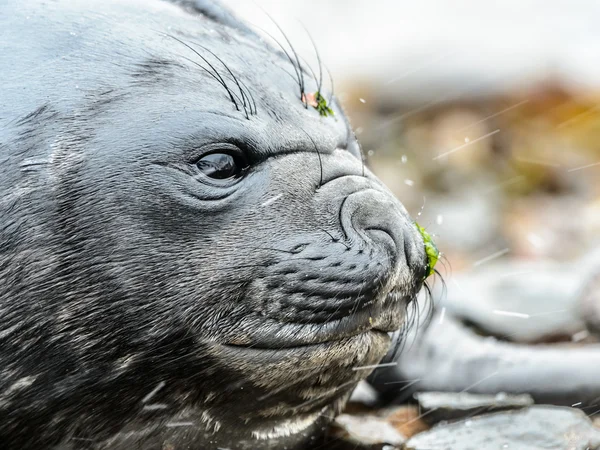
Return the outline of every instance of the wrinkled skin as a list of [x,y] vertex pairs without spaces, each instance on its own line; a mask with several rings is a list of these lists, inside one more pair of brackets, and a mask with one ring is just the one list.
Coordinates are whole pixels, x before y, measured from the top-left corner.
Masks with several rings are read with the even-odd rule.
[[[0,31],[4,47],[0,53],[0,441],[3,449],[214,449],[305,448],[343,405],[356,383],[371,371],[354,367],[378,363],[389,348],[389,332],[401,328],[407,304],[421,287],[427,265],[422,238],[401,204],[362,163],[356,138],[335,99],[331,104],[335,117],[321,117],[314,108],[303,106],[289,60],[216,5],[194,11],[162,0],[42,1],[4,0],[0,6]],[[221,85],[192,61],[204,63],[194,52],[165,32],[191,45],[199,43],[219,56],[255,97],[256,115],[238,111]],[[240,177],[223,181],[209,179],[196,164],[209,152],[242,154],[250,164]],[[228,73],[210,54],[197,47],[226,78]],[[306,92],[316,92],[315,82],[306,74]]]

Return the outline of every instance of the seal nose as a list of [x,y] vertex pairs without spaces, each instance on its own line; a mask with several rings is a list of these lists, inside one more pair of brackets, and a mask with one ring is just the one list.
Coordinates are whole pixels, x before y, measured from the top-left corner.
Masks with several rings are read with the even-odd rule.
[[423,250],[423,240],[408,214],[397,200],[390,194],[374,189],[366,189],[349,195],[342,206],[341,216],[343,228],[350,240],[360,239],[383,251],[388,255],[393,267],[405,262],[413,271],[422,271],[427,262]]

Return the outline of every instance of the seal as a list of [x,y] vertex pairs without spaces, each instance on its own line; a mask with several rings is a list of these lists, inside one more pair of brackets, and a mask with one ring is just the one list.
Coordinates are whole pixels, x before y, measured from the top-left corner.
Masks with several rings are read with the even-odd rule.
[[356,138],[335,97],[302,66],[289,47],[269,44],[217,3],[201,1],[131,0],[41,1],[5,0],[0,7],[0,25],[4,45],[0,58],[0,440],[3,449],[305,449],[343,405],[355,385],[383,358],[390,344],[389,333],[402,327],[407,305],[414,299],[429,269],[423,238],[403,206],[364,165]]

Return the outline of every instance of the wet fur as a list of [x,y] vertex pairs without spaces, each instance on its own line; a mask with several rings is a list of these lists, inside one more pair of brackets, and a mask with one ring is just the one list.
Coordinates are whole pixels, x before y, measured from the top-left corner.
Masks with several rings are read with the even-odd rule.
[[[340,410],[355,384],[369,373],[351,370],[356,366],[378,363],[389,344],[383,334],[369,334],[369,319],[393,307],[395,322],[420,287],[426,265],[421,240],[402,206],[363,165],[357,142],[339,105],[333,100],[336,118],[322,118],[298,98],[297,84],[285,74],[291,61],[213,2],[183,2],[184,8],[165,1],[46,2],[8,0],[0,8],[0,27],[15,38],[0,56],[0,279],[0,439],[4,449],[161,449],[171,444],[193,448],[303,448],[319,433],[326,418]],[[215,142],[238,146],[248,155],[252,167],[243,181],[229,188],[211,188],[199,181],[193,162]],[[306,79],[300,90],[316,91],[317,80]],[[384,296],[394,288],[398,292],[391,306]],[[336,342],[303,346],[320,338]]]

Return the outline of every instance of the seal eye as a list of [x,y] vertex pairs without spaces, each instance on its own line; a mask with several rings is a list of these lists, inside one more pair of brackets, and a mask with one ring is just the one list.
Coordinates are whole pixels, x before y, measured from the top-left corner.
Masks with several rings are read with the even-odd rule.
[[247,166],[245,162],[235,156],[228,153],[212,153],[202,157],[201,159],[196,162],[196,165],[201,172],[207,177],[218,180],[225,180],[240,177]]

